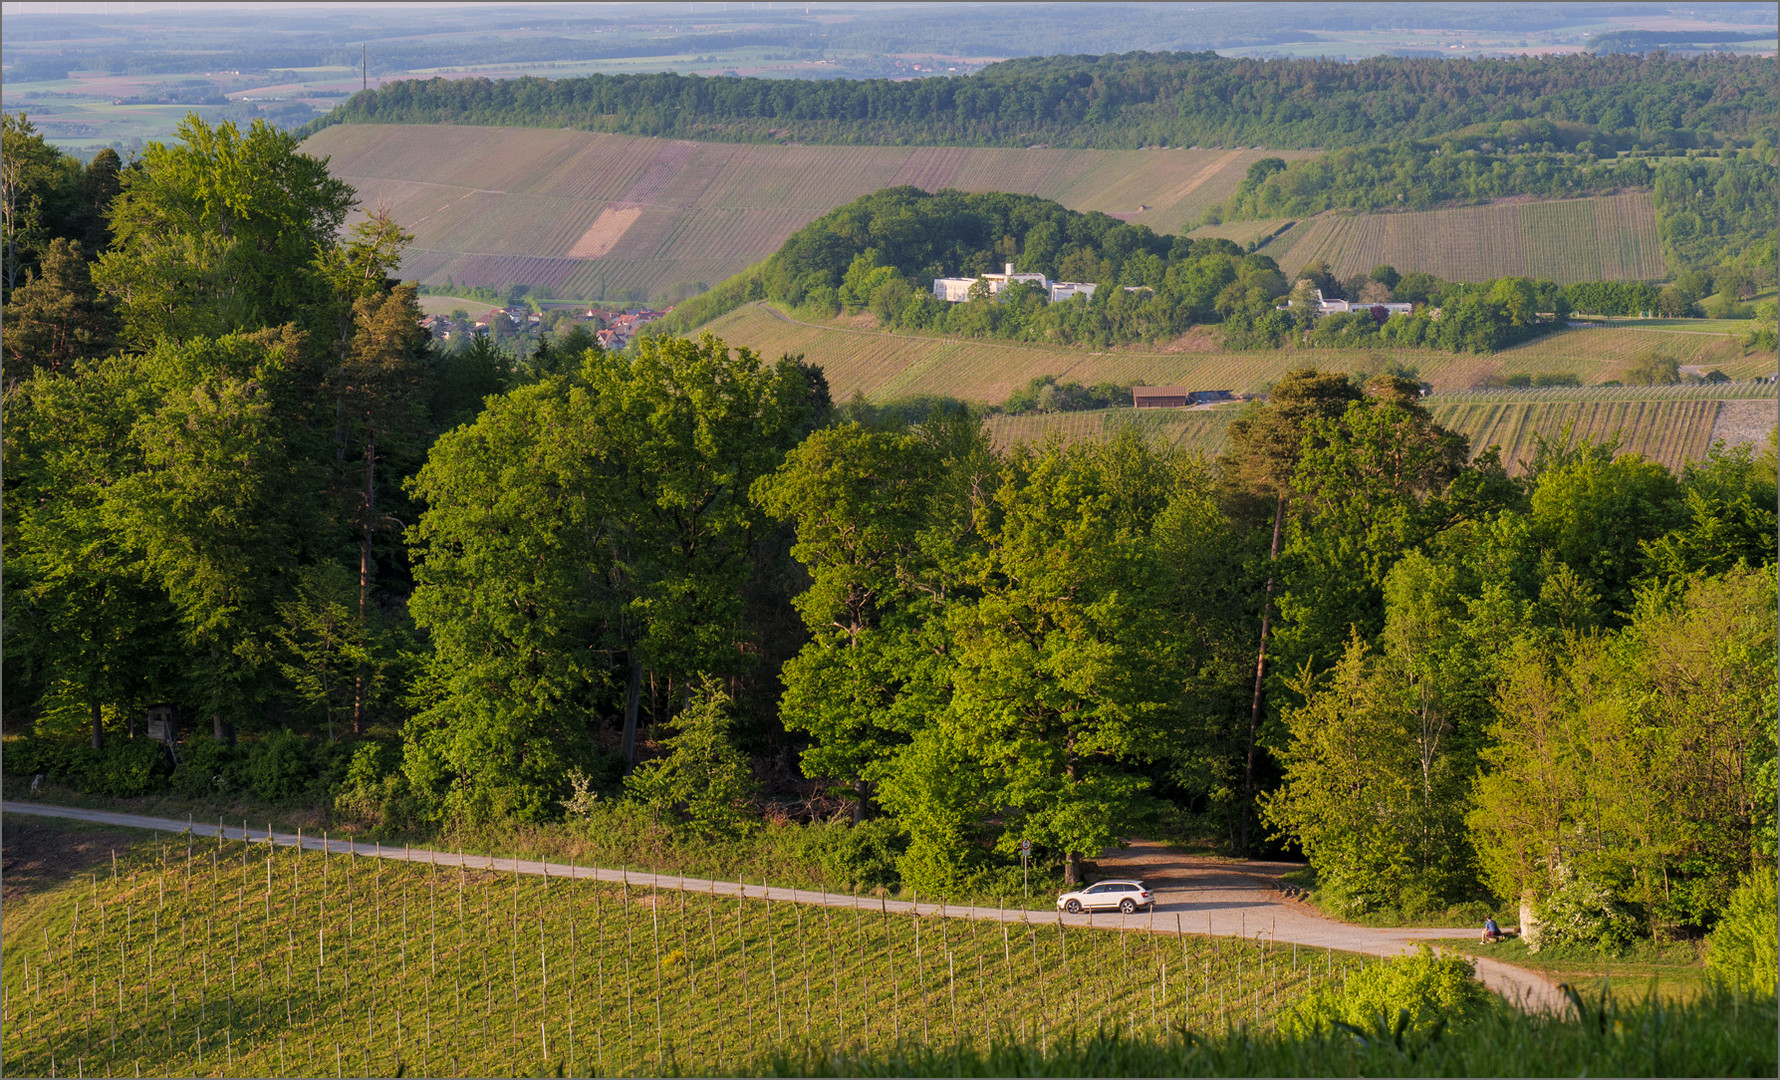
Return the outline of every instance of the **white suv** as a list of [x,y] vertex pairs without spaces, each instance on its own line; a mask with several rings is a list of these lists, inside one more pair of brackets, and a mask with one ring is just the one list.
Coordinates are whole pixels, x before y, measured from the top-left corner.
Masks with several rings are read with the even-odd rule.
[[1127,880],[1113,880],[1098,883],[1086,888],[1060,895],[1056,903],[1057,908],[1073,914],[1093,910],[1117,910],[1129,914],[1140,908],[1154,908],[1154,895],[1141,881]]

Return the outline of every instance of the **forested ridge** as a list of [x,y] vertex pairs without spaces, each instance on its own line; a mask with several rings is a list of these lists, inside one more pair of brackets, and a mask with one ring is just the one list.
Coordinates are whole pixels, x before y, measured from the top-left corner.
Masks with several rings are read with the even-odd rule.
[[1463,61],[1388,56],[1359,61],[1226,59],[1211,53],[1133,53],[1119,55],[1035,57],[1005,61],[972,75],[908,80],[800,80],[647,74],[555,79],[402,80],[359,94],[304,129],[304,134],[335,123],[443,123],[557,127],[675,137],[745,141],[780,140],[867,144],[1120,147],[1255,144],[1278,148],[1330,148],[1438,137],[1478,124],[1543,118],[1604,148],[1717,146],[1729,140],[1776,142],[1774,116],[1780,105],[1769,60],[1753,56],[1580,55]]
[[[5,771],[106,797],[175,792],[195,805],[312,806],[333,826],[394,838],[500,825],[577,830],[634,866],[693,850],[755,858],[787,835],[827,883],[950,895],[1018,892],[1020,842],[1031,841],[1040,883],[1080,880],[1099,851],[1142,829],[1242,852],[1304,853],[1339,910],[1417,914],[1485,900],[1534,904],[1553,941],[1595,947],[1708,930],[1775,862],[1775,446],[1718,453],[1677,473],[1609,446],[1545,442],[1518,477],[1432,420],[1411,380],[1298,369],[1231,421],[1228,453],[1213,462],[1137,438],[995,450],[978,416],[940,409],[918,422],[830,398],[820,369],[709,338],[654,337],[616,354],[573,332],[512,358],[479,337],[446,351],[419,333],[414,288],[393,278],[406,234],[381,214],[340,235],[354,196],[283,133],[186,122],[182,140],[120,170],[100,216],[39,214],[53,185],[86,181],[21,122],[8,125],[9,150],[42,166],[14,232],[21,275],[5,306]],[[920,196],[952,209],[958,227],[1021,215],[1070,235],[1044,202]],[[149,741],[141,720],[158,703],[179,709],[178,756]],[[951,259],[950,238],[914,230],[886,258]],[[1217,245],[1176,265],[1236,257]],[[903,190],[865,210],[919,204]],[[1126,262],[1154,253],[1137,232]]]

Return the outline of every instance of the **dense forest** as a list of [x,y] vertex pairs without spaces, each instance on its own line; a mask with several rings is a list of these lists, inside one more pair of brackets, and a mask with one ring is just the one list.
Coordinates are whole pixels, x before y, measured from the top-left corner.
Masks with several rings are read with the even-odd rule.
[[[341,235],[354,196],[282,133],[192,122],[121,172],[102,214],[43,215],[49,187],[22,192],[17,283],[5,307],[5,770],[107,797],[171,791],[209,807],[245,798],[322,807],[334,825],[411,838],[455,826],[571,820],[611,838],[642,829],[706,848],[785,828],[836,837],[843,881],[947,894],[1017,890],[1020,841],[1067,881],[1134,829],[1169,830],[1235,852],[1302,851],[1343,910],[1435,911],[1460,900],[1528,898],[1559,939],[1596,947],[1710,928],[1743,880],[1774,872],[1776,449],[1716,453],[1679,474],[1608,446],[1546,442],[1518,476],[1433,421],[1409,380],[1298,369],[1232,422],[1228,452],[1214,462],[1138,439],[994,450],[978,417],[941,410],[918,423],[831,402],[819,368],[706,338],[653,338],[612,354],[573,334],[509,358],[481,338],[445,353],[418,331],[414,287],[392,279],[406,235],[377,213]],[[968,222],[994,212],[1068,230],[1037,202],[924,196]],[[37,155],[42,185],[86,183],[19,123],[8,148]],[[898,258],[950,258],[954,239],[919,229],[883,249]],[[176,706],[183,735],[171,756],[140,724],[155,704]],[[1135,230],[1128,260],[1158,255]]]
[[907,80],[798,80],[641,74],[552,80],[406,79],[355,96],[305,129],[305,134],[335,123],[444,123],[550,127],[688,138],[876,144],[1121,147],[1256,144],[1277,148],[1333,148],[1445,136],[1477,124],[1543,119],[1603,150],[1780,142],[1773,120],[1780,104],[1769,61],[1755,56],[1576,55],[1454,62],[1439,59],[1383,57],[1359,61],[1225,59],[1213,53],[1136,53],[1119,55],[1034,57],[997,63],[973,75]]

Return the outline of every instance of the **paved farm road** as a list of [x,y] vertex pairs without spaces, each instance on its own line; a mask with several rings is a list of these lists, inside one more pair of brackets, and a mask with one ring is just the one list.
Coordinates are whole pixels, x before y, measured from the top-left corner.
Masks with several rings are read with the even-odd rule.
[[[1207,859],[1181,855],[1153,842],[1139,841],[1099,859],[1101,877],[1142,877],[1158,895],[1156,910],[1148,914],[1091,916],[900,901],[696,878],[672,877],[537,861],[505,859],[425,849],[403,849],[302,835],[302,848],[404,860],[555,877],[649,884],[653,888],[687,890],[715,895],[743,896],[844,908],[860,907],[1011,922],[1038,921],[1084,927],[1091,925],[1218,936],[1243,936],[1378,955],[1412,953],[1419,943],[1476,934],[1475,928],[1369,928],[1335,922],[1285,898],[1272,882],[1292,864]],[[293,834],[76,808],[8,801],[3,811],[126,827],[214,836],[294,847],[300,839]],[[1476,960],[1479,979],[1497,993],[1531,1011],[1562,1011],[1565,1000],[1552,984],[1533,971],[1485,959]]]

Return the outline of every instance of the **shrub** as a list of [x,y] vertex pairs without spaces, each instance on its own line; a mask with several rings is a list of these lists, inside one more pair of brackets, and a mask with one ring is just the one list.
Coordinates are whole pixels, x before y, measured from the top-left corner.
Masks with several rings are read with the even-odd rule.
[[187,740],[180,753],[180,762],[173,772],[168,784],[175,793],[189,797],[198,798],[226,792],[242,785],[239,751],[203,733],[196,733]]
[[1286,1037],[1305,1037],[1343,1024],[1368,1031],[1381,1025],[1390,1030],[1426,1037],[1440,1028],[1461,1028],[1482,1018],[1498,1005],[1495,997],[1474,978],[1474,966],[1467,958],[1438,956],[1424,944],[1415,955],[1397,956],[1363,969],[1339,987],[1327,987],[1314,992],[1280,1018],[1279,1029]]
[[165,775],[165,757],[158,743],[142,739],[111,739],[100,752],[86,751],[90,756],[82,778],[85,788],[95,794],[116,797],[130,797],[146,794],[156,789]]
[[413,826],[421,817],[420,808],[400,767],[400,746],[376,740],[366,740],[353,747],[334,801],[335,813],[358,824],[372,837],[387,835]]
[[302,795],[308,787],[314,770],[314,764],[304,740],[288,728],[267,736],[253,745],[247,752],[246,773],[253,792],[258,798],[270,802],[292,801]]
[[1619,953],[1640,935],[1640,920],[1605,887],[1579,876],[1570,875],[1537,906],[1538,925],[1535,931],[1526,934],[1529,953],[1553,946],[1582,946],[1606,953]]
[[1775,995],[1780,979],[1780,919],[1776,909],[1780,899],[1774,868],[1764,867],[1746,878],[1731,898],[1726,912],[1708,938],[1707,967],[1728,985],[1736,989],[1763,995]]
[[731,700],[716,681],[707,678],[675,720],[676,734],[664,741],[667,756],[643,764],[625,782],[631,793],[679,830],[713,837],[731,836],[743,831],[747,821],[746,802],[755,789],[748,757],[732,743],[729,707]]

